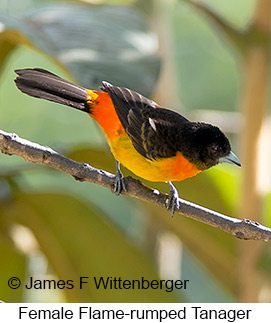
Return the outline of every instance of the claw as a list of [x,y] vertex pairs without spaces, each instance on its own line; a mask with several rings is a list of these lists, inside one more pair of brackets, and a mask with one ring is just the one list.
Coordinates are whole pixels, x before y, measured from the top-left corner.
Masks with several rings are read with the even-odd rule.
[[118,196],[121,192],[122,190],[126,191],[126,188],[123,180],[123,176],[120,170],[120,165],[118,161],[116,161],[116,170],[115,181],[113,190],[112,190],[114,194]]
[[171,217],[173,217],[176,208],[179,209],[180,207],[180,201],[178,192],[174,185],[173,185],[171,181],[168,181],[169,186],[170,184],[171,189],[169,193],[168,202],[167,200],[166,206],[167,210],[171,209]]

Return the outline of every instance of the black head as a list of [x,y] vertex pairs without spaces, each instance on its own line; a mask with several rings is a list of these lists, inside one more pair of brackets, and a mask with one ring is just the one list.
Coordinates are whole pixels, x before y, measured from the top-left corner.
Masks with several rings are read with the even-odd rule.
[[[238,159],[231,151],[231,147],[229,141],[223,132],[217,127],[209,124],[201,123],[196,123],[192,122],[192,123],[187,124],[186,128],[182,130],[182,141],[183,149],[181,150],[186,158],[197,166],[198,169],[203,170],[207,169],[219,163],[219,162],[228,160],[228,161],[240,166],[240,163]],[[236,159],[232,159],[232,155],[236,157]]]

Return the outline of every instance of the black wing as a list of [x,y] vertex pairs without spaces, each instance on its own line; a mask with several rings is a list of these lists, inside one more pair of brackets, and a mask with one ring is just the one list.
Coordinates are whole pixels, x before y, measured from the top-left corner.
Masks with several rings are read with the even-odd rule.
[[119,118],[124,128],[126,129],[128,125],[128,118],[129,110],[134,107],[138,109],[142,109],[146,105],[152,106],[154,107],[159,106],[155,102],[143,96],[136,92],[129,89],[115,86],[107,82],[103,81],[102,84],[104,85],[99,88],[103,91],[107,92],[110,96],[114,105]]
[[109,94],[112,100],[117,113],[122,124],[131,139],[136,150],[144,157],[150,159],[157,159],[175,156],[179,145],[179,136],[184,124],[187,124],[188,120],[176,112],[160,107],[153,101],[131,90],[124,88],[114,86],[104,81],[101,90]]

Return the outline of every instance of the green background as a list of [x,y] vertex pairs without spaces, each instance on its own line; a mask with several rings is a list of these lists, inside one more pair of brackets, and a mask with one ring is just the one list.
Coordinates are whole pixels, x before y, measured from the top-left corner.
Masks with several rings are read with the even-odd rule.
[[[103,79],[117,85],[126,86],[154,99],[160,103],[176,110],[193,120],[206,120],[219,125],[229,136],[235,153],[239,156],[241,131],[239,105],[243,82],[240,65],[243,55],[238,44],[231,41],[208,15],[202,13],[188,1],[100,1],[99,5],[77,1],[25,1],[13,0],[0,3],[0,128],[8,132],[15,132],[21,137],[49,147],[78,161],[87,162],[96,167],[114,172],[115,164],[99,126],[85,114],[56,104],[28,97],[17,90],[14,83],[16,68],[41,67],[89,88],[97,88]],[[116,197],[109,190],[90,183],[79,183],[69,176],[46,167],[28,163],[16,156],[0,155],[0,299],[6,302],[53,302],[62,301],[85,302],[227,302],[238,301],[239,289],[239,240],[225,233],[177,214],[172,220],[168,211],[125,196]],[[242,174],[240,169],[223,164],[195,177],[176,184],[182,198],[231,216],[238,216],[242,191]],[[15,275],[27,284],[30,275],[37,279],[58,279],[78,281],[79,276],[116,276],[125,279],[190,279],[189,289],[168,293],[163,290],[97,291],[92,284],[82,291],[77,288],[69,290],[9,290],[6,280]],[[246,30],[254,13],[255,1],[209,1],[203,3],[236,30]],[[257,267],[266,288],[270,287],[270,248],[265,247],[260,253]],[[270,188],[265,192],[262,218],[263,224],[270,225]],[[163,183],[143,182],[168,193],[168,186]],[[124,175],[132,174],[123,168]]]

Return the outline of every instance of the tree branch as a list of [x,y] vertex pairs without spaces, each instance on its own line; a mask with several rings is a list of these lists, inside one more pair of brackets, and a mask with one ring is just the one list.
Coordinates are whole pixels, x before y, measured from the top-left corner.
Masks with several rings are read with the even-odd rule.
[[[70,159],[56,152],[50,148],[22,139],[15,134],[7,133],[0,129],[0,149],[4,154],[11,155],[17,155],[23,157],[26,161],[46,165],[66,173],[72,176],[77,180],[91,182],[107,188],[112,189],[115,177],[114,175],[105,171],[97,169],[86,163],[80,163]],[[220,229],[231,234],[237,238],[249,240],[261,240],[267,242],[271,242],[271,229],[249,220],[241,220],[224,215],[181,199],[181,206],[175,212]],[[147,187],[143,185],[140,181],[129,176],[124,178],[125,184],[127,191],[122,193],[154,204],[161,207],[165,208],[168,195]]]
[[188,3],[195,8],[199,9],[200,11],[213,21],[215,22],[228,38],[229,40],[235,44],[235,48],[239,50],[241,54],[242,53],[247,44],[246,38],[249,34],[249,29],[240,31],[236,28],[235,28],[229,24],[231,23],[226,22],[225,19],[217,14],[210,8],[208,6],[204,1],[200,0],[186,0],[184,1]]

